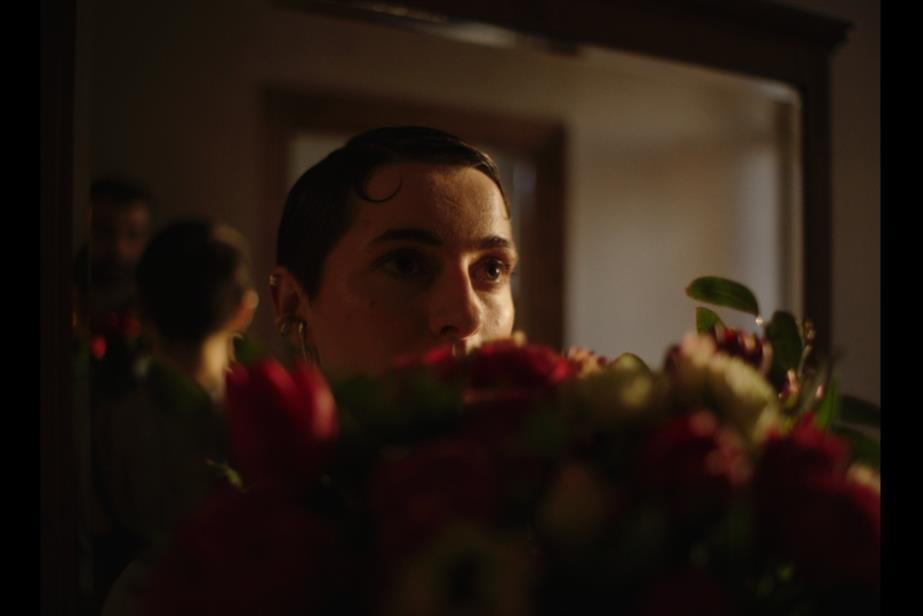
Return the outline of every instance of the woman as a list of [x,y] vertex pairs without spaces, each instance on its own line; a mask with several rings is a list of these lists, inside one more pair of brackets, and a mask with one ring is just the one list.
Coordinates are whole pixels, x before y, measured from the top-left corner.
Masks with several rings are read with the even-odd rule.
[[510,281],[517,260],[508,207],[496,166],[489,156],[451,134],[421,126],[373,129],[356,137],[303,174],[290,191],[278,232],[277,265],[270,280],[271,295],[281,335],[293,337],[293,342],[331,378],[358,372],[376,373],[388,367],[397,356],[422,352],[436,345],[451,344],[458,354],[489,339],[510,336],[515,321]]
[[215,487],[226,481],[227,448],[222,407],[226,375],[232,356],[232,341],[248,327],[258,302],[250,278],[247,254],[242,238],[228,227],[197,221],[173,223],[154,238],[138,264],[137,279],[142,313],[154,340],[153,360],[139,392],[120,402],[109,411],[97,444],[105,494],[113,524],[129,544],[137,547],[131,558],[137,557],[115,584],[104,613],[132,613],[134,601],[146,582],[147,571],[161,543],[176,524],[200,506]]

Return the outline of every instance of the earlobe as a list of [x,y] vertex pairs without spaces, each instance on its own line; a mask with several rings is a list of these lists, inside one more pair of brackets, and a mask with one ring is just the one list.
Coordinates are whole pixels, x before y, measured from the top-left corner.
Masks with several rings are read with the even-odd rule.
[[300,283],[283,267],[277,266],[270,277],[270,292],[277,324],[281,327],[284,322],[296,320],[307,320],[310,316],[310,302]]
[[300,347],[303,358],[307,362],[318,366],[319,360],[317,350],[310,341],[309,324],[311,317],[311,307],[307,295],[301,285],[285,268],[277,266],[270,277],[270,287],[276,318],[276,323],[281,336],[294,342],[296,347]]
[[306,298],[301,286],[289,272],[283,267],[277,265],[269,279],[270,293],[276,318],[279,319],[286,316],[292,316],[299,313],[306,308]]

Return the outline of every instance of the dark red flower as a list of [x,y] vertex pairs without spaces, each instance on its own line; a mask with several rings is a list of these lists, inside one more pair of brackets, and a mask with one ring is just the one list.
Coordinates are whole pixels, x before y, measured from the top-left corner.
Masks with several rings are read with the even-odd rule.
[[421,355],[411,355],[398,357],[394,363],[394,367],[397,372],[420,370],[431,371],[440,380],[444,382],[452,382],[463,378],[465,371],[464,358],[456,356],[452,345],[443,345],[434,348]]
[[686,569],[653,583],[641,597],[639,613],[643,616],[673,616],[679,614],[694,616],[698,615],[721,616],[737,613],[727,592],[713,577],[706,572],[694,569]]
[[758,370],[764,375],[768,374],[772,360],[772,348],[767,339],[758,337],[753,333],[740,329],[728,328],[718,325],[708,332],[716,343],[718,351],[744,360]]
[[520,433],[524,418],[537,409],[541,402],[563,381],[577,375],[578,366],[548,348],[537,345],[524,345],[514,340],[504,340],[487,344],[475,350],[469,359],[467,388],[464,393],[464,412],[461,431],[491,452],[503,451]]
[[873,488],[847,480],[846,468],[849,451],[845,442],[818,429],[811,415],[806,415],[786,437],[774,436],[766,444],[755,480],[759,534],[763,544],[793,559],[798,572],[819,583],[831,583],[843,580],[875,585],[880,581],[880,496]]
[[508,449],[514,439],[520,434],[525,418],[536,409],[538,402],[536,393],[526,390],[510,390],[488,391],[467,390],[465,394],[461,431],[465,436],[478,443],[480,447],[493,453],[500,453]]
[[849,447],[845,441],[819,428],[816,423],[813,413],[808,412],[802,415],[786,437],[775,436],[770,438],[764,449],[764,467],[780,473],[832,477],[841,478],[846,472],[849,456]]
[[778,536],[781,547],[793,558],[796,571],[813,581],[823,584],[850,582],[877,587],[880,583],[880,496],[869,487],[844,481],[816,481],[800,490],[798,508],[781,515],[777,520],[781,530]]
[[767,519],[772,519],[790,510],[798,508],[802,492],[818,482],[829,484],[845,481],[849,453],[847,443],[818,428],[812,414],[808,413],[801,417],[789,434],[783,437],[777,434],[771,435],[765,444],[759,463],[756,479],[756,496],[758,505]]
[[322,464],[330,452],[338,432],[338,425],[334,400],[327,384],[318,371],[301,363],[290,373],[274,360],[264,360],[249,368],[236,366],[227,377],[227,402],[231,443],[246,484],[301,487],[305,483],[317,477]]
[[91,355],[96,359],[100,360],[104,358],[107,350],[107,343],[105,337],[101,336],[95,336],[91,338],[89,345]]
[[547,347],[539,345],[520,345],[511,340],[486,344],[475,351],[471,360],[469,386],[475,390],[491,388],[537,390],[545,390],[553,387],[576,374],[577,367],[566,359]]
[[658,428],[641,448],[638,460],[638,474],[642,490],[666,501],[675,515],[682,516],[716,511],[723,507],[736,491],[750,479],[751,468],[743,443],[733,430],[721,426],[711,411],[700,410],[674,418]]
[[406,454],[384,459],[373,477],[371,492],[371,509],[376,521],[379,547],[385,560],[410,554],[430,541],[449,523],[456,521],[487,523],[497,511],[498,496],[493,460],[476,441],[457,437],[435,440],[418,447]]
[[261,492],[246,494],[222,489],[199,512],[178,527],[168,548],[154,570],[145,602],[148,614],[194,615],[307,614],[320,611],[343,590],[345,555],[332,526],[274,493]]

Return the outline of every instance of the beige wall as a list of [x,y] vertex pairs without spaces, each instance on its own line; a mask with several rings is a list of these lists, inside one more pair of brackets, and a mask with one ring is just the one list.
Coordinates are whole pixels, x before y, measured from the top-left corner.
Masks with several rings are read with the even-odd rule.
[[833,206],[832,210],[833,264],[834,346],[845,354],[839,367],[847,391],[880,404],[881,389],[881,250],[880,63],[880,0],[784,0],[784,4],[851,22],[854,28],[832,58],[832,154]]
[[[256,231],[275,224],[282,204],[260,204],[261,162],[259,92],[268,85],[305,89],[334,89],[564,120],[569,135],[565,337],[568,344],[583,344],[610,355],[630,350],[657,364],[666,346],[694,325],[694,305],[682,292],[691,278],[704,274],[728,275],[753,286],[765,310],[798,306],[797,279],[785,273],[794,266],[785,248],[797,238],[778,208],[795,208],[784,180],[792,146],[779,127],[790,119],[792,95],[784,88],[629,56],[591,51],[578,60],[537,50],[492,48],[408,32],[266,9],[261,2],[181,3],[168,10],[163,3],[93,1],[93,38],[89,41],[83,106],[93,110],[83,121],[90,144],[78,143],[92,158],[86,173],[124,172],[148,180],[161,200],[161,221],[182,214],[215,214],[248,234],[255,251],[259,280],[264,280],[272,261],[273,238]],[[263,301],[256,332],[273,339],[269,302]]]

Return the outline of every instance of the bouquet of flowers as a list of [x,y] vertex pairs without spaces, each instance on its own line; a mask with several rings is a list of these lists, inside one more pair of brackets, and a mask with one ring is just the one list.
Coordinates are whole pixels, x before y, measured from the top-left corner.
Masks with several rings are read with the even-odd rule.
[[[617,612],[645,614],[764,614],[825,613],[841,609],[877,611],[880,583],[880,498],[876,443],[854,425],[878,412],[839,394],[829,369],[810,361],[811,328],[778,311],[758,335],[725,327],[716,313],[701,307],[697,314],[698,330],[667,351],[663,365],[654,370],[631,353],[609,360],[579,349],[564,356],[519,337],[487,344],[460,358],[447,348],[398,362],[388,374],[329,385],[317,371],[301,364],[289,371],[271,360],[238,369],[228,379],[230,438],[236,454],[236,480],[178,529],[153,578],[147,604],[155,614],[539,614]],[[686,293],[702,301],[759,314],[754,296],[743,286],[721,278],[695,280]]]

